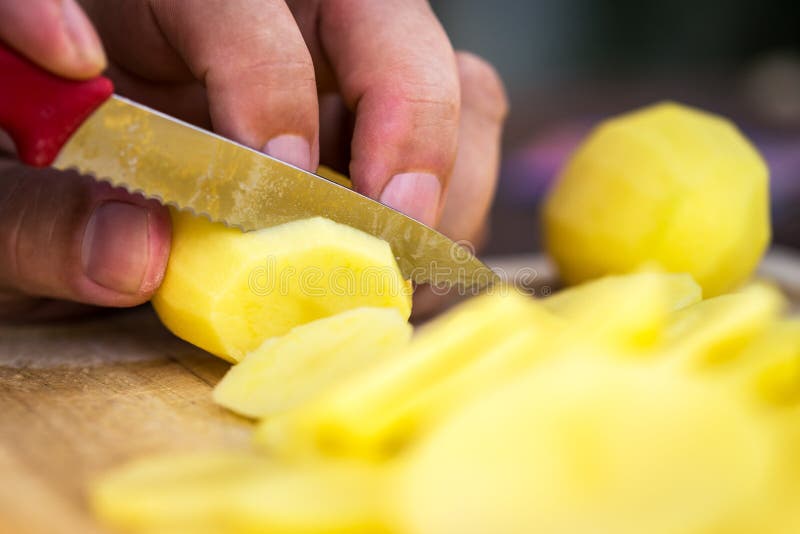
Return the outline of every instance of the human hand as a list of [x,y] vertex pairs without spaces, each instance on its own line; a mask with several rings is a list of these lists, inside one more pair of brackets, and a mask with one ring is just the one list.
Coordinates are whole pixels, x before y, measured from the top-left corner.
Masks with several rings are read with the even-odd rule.
[[[439,228],[455,239],[475,240],[480,236],[496,183],[500,132],[506,104],[501,84],[491,67],[472,55],[456,54],[425,1],[328,0],[324,2],[264,0],[114,2],[97,0],[84,3],[105,42],[111,62],[110,73],[121,93],[307,169],[314,169],[319,161],[336,164],[349,151],[349,170],[356,189]],[[34,198],[66,180],[49,172],[26,170],[26,180],[4,179],[18,188],[40,192],[17,193],[17,203],[1,207],[0,238],[11,254],[13,269],[0,266],[0,285],[16,296],[26,293],[103,305],[129,305],[146,300],[159,283],[167,257],[169,224],[159,205],[72,177],[67,191],[59,191],[58,200],[75,199],[71,209],[43,211]],[[92,211],[111,194],[145,210],[146,238],[124,248],[123,258],[95,266],[107,276],[112,294],[87,284],[86,260],[80,266],[84,229]],[[66,74],[60,63],[29,54],[33,59],[57,72],[78,77],[94,74],[73,57],[73,70]],[[131,221],[103,225],[102,243],[121,243]],[[139,286],[130,294],[135,284],[113,275],[128,270],[138,272]],[[0,25],[0,37],[24,51],[5,29],[12,23]],[[38,0],[28,3],[26,9],[42,8],[63,2]],[[46,228],[69,229],[70,235],[49,235]],[[0,15],[18,11],[0,0]],[[6,167],[5,176],[18,176],[17,167]],[[109,257],[119,256],[115,246],[108,245]],[[20,257],[19,242],[30,252]],[[129,208],[121,216],[136,219]],[[88,196],[100,198],[99,202],[81,200]]]
[[[105,306],[129,306],[145,302],[160,283],[169,254],[170,224],[168,211],[157,203],[75,174],[29,168],[11,158],[12,146],[0,131],[0,319],[49,318],[91,309],[85,304]],[[89,20],[74,0],[0,0],[0,39],[46,69],[65,77],[79,79],[97,76],[107,63],[99,39]]]

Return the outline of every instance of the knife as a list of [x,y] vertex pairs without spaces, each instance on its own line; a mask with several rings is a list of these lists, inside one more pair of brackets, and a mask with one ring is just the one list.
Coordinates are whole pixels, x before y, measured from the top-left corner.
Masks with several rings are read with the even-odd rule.
[[354,227],[389,242],[404,276],[418,283],[428,283],[438,287],[481,288],[497,280],[496,275],[466,248],[420,222],[339,184],[112,93],[114,84],[104,76],[85,81],[66,80],[41,69],[0,42],[0,128],[8,133],[16,145],[19,160],[33,166],[76,171],[170,205],[246,231],[255,230],[317,215]]

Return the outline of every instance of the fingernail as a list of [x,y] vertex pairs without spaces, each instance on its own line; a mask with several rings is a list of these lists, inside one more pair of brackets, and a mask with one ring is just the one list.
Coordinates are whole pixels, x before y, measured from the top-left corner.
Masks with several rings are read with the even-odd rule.
[[105,66],[106,62],[104,51],[91,23],[86,15],[75,0],[64,0],[62,4],[62,15],[65,27],[72,41],[76,55],[88,64],[94,67],[101,68]]
[[430,226],[435,225],[441,193],[441,184],[436,176],[426,173],[402,173],[393,176],[384,189],[380,197],[380,202]]
[[115,201],[110,201],[97,206],[91,216],[84,231],[81,254],[82,265],[85,275],[97,284],[112,290],[127,294],[136,294],[141,287],[147,268],[149,257],[149,219],[147,210],[141,206]]
[[290,164],[305,170],[310,170],[311,151],[309,142],[301,136],[290,134],[285,134],[274,137],[264,145],[263,151],[273,157]]

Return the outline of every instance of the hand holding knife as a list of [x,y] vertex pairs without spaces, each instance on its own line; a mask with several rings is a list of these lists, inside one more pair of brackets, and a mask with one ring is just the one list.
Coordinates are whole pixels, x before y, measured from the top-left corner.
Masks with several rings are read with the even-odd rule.
[[[502,92],[491,69],[474,56],[456,55],[458,69],[462,75],[461,82],[461,121],[450,121],[438,124],[447,125],[451,130],[446,133],[435,134],[431,127],[434,115],[425,116],[425,122],[405,122],[409,127],[417,129],[407,131],[404,136],[414,135],[419,139],[410,145],[408,140],[401,137],[390,137],[401,133],[398,129],[392,133],[383,127],[387,125],[400,126],[403,122],[395,124],[386,120],[402,118],[402,114],[418,116],[419,109],[427,108],[429,100],[415,98],[411,92],[415,86],[423,90],[424,86],[415,84],[413,80],[419,80],[421,74],[437,64],[436,70],[443,75],[439,79],[445,80],[450,68],[445,60],[448,55],[439,50],[438,44],[434,45],[433,40],[426,40],[424,46],[430,49],[424,54],[410,54],[409,48],[422,47],[423,43],[418,41],[410,42],[403,40],[403,47],[385,46],[376,46],[379,41],[388,44],[392,39],[396,39],[394,24],[416,17],[418,31],[423,34],[435,29],[436,24],[427,8],[404,3],[391,10],[389,5],[369,3],[363,7],[352,6],[352,12],[338,11],[339,7],[326,9],[323,17],[341,16],[356,17],[353,28],[357,29],[357,25],[363,24],[373,16],[378,16],[373,11],[390,9],[393,14],[391,20],[381,17],[385,21],[380,36],[374,33],[366,34],[358,38],[376,42],[370,46],[357,46],[357,55],[349,57],[346,62],[336,65],[337,72],[342,75],[348,70],[369,74],[376,82],[382,77],[388,83],[381,83],[374,94],[368,92],[354,111],[357,118],[357,130],[353,140],[353,177],[359,191],[365,192],[374,198],[381,196],[382,185],[391,178],[391,173],[408,170],[412,171],[422,163],[422,168],[427,168],[427,164],[419,160],[426,154],[433,155],[439,152],[442,157],[455,146],[449,140],[456,127],[462,129],[459,135],[459,147],[462,147],[456,160],[455,168],[450,167],[453,171],[447,200],[442,202],[444,209],[441,228],[452,236],[474,240],[481,232],[483,218],[489,205],[489,200],[494,187],[494,180],[497,162],[497,144],[503,112]],[[156,102],[160,109],[169,109],[171,113],[177,112],[180,116],[191,117],[193,121],[198,121],[202,124],[208,123],[192,111],[187,114],[188,106],[197,106],[189,101],[178,105],[172,93],[165,92],[163,97],[155,94],[156,87],[146,90],[141,83],[142,91],[132,85],[125,75],[119,78],[121,70],[134,68],[142,77],[149,74],[141,69],[153,69],[164,64],[163,55],[155,54],[158,44],[148,42],[149,34],[142,34],[142,24],[148,24],[153,21],[136,21],[137,14],[117,8],[115,1],[95,4],[89,3],[85,4],[104,39],[113,44],[111,51],[115,79],[120,80],[127,94],[136,94],[135,99],[142,98],[148,102]],[[227,79],[219,77],[220,69],[225,65],[211,62],[210,81],[206,89],[208,99],[206,103],[211,105],[212,118],[216,126],[221,126],[223,131],[240,141],[245,140],[248,146],[260,146],[261,141],[238,129],[235,125],[237,120],[239,125],[245,124],[248,116],[263,116],[263,105],[247,98],[255,87],[264,87],[260,84],[269,80],[269,73],[265,79],[264,74],[260,69],[257,78],[253,79],[256,71],[248,70],[235,75],[235,69],[228,78],[229,90],[228,96],[220,94],[219,82]],[[238,26],[237,35],[260,20],[259,16],[243,7],[222,12],[215,11],[209,21],[200,20],[202,14],[198,13],[189,17],[176,13],[175,17],[184,17],[174,22],[179,26],[168,25],[163,28],[172,43],[179,34],[170,32],[180,32],[201,27],[213,19],[213,25],[219,31],[195,34],[197,39],[216,42],[216,46],[226,46],[239,38],[227,34],[225,28],[230,26],[221,24],[222,20],[238,17],[241,21]],[[31,254],[31,261],[22,261],[23,269],[19,271],[25,276],[15,277],[6,275],[0,265],[0,285],[12,288],[20,288],[23,293],[64,298],[98,304],[113,305],[127,305],[126,301],[98,299],[84,292],[54,291],[52,284],[44,287],[29,283],[27,273],[34,273],[40,270],[39,263],[47,263]],[[20,18],[14,11],[21,12],[14,3],[0,0],[0,10],[3,20],[0,24],[0,38],[10,39],[16,48],[25,52],[27,56],[35,58],[37,63],[47,65],[48,69],[64,73],[62,68],[55,68],[31,47],[27,41],[13,40],[19,33],[5,31],[13,25],[19,28],[25,28],[24,17]],[[28,221],[36,221],[36,224],[24,224],[22,234],[27,242],[38,251],[44,249],[38,238],[40,226],[45,231],[47,227],[58,228],[72,227],[73,222],[69,220],[53,221],[54,226],[47,223],[51,212],[54,216],[58,214],[52,211],[41,213],[34,218],[29,217]],[[19,176],[28,175],[37,178],[27,182],[46,182],[52,185],[42,185],[55,194],[53,184],[58,184],[59,173],[26,171],[19,165],[14,170],[12,162],[5,162],[3,171],[8,177],[5,182],[10,188]],[[76,215],[84,210],[83,204],[74,198],[79,188],[88,191],[98,190],[97,186],[89,187],[91,181],[87,179],[78,180],[73,176],[66,175],[63,181],[73,183],[57,189],[63,189],[62,193],[65,200],[76,204]],[[61,274],[55,268],[56,263],[61,266],[72,264],[74,252],[69,251],[66,243],[55,242],[56,247],[50,247],[48,256],[56,260],[49,262],[54,268],[46,267],[49,273],[45,273],[50,279]],[[14,229],[23,204],[27,205],[26,213],[36,212],[47,208],[39,203],[32,205],[33,197],[19,193],[15,205],[21,207],[16,210],[5,210],[6,219],[10,222],[0,229],[1,230]],[[326,38],[331,46],[354,46],[358,43],[345,43],[349,39],[355,39],[355,31],[347,34],[336,34]],[[403,96],[397,90],[405,91],[404,84],[398,85],[390,80],[407,81],[411,107],[401,106],[385,106],[393,98],[397,105],[402,104],[402,100],[395,100],[399,96]],[[287,127],[282,116],[275,121],[262,119],[258,128],[265,131],[273,131],[272,124],[277,128],[278,134]],[[26,10],[35,11],[40,10],[38,18],[41,22],[40,26],[47,26],[41,7],[48,3],[42,0],[35,0],[27,4]],[[202,58],[190,56],[199,50],[196,46],[193,50],[175,49],[188,66]],[[258,47],[273,46],[260,41],[256,43],[251,42],[248,48],[241,51],[241,59],[246,59],[248,55],[258,54]],[[277,205],[277,209],[271,209],[272,216],[277,218],[274,222],[281,222],[281,217],[285,219],[298,216],[286,212],[286,206]],[[299,25],[302,32],[305,18],[300,14],[305,8],[300,1],[297,6],[292,6],[296,20],[290,21]],[[327,102],[331,99],[320,100],[320,105],[323,110],[321,122],[327,125],[332,117],[328,111]],[[329,134],[332,130],[323,127],[323,151],[328,159],[332,154],[327,148],[330,138]],[[246,108],[234,113],[231,109],[231,98],[238,98]],[[132,56],[127,52],[120,56],[120,46],[125,46],[129,41],[133,46],[135,56]],[[446,183],[450,171],[433,166],[431,170],[442,177]],[[410,272],[414,267],[407,267],[403,270],[412,275],[416,280],[426,276],[425,272],[431,271],[430,267],[425,267],[422,275]],[[393,54],[399,59],[404,57],[410,61],[415,58],[411,63],[402,62],[408,67],[402,67],[395,61],[388,61]],[[334,88],[325,89],[327,82],[319,78],[317,90],[324,94]],[[306,45],[310,47],[315,65],[317,64],[316,49],[314,43],[307,40]],[[334,51],[329,49],[329,58],[339,61],[335,56],[346,51],[344,47]],[[390,152],[402,151],[402,158],[395,164]],[[260,93],[269,97],[263,103],[273,102],[279,94],[265,93]],[[137,57],[138,66],[125,63],[126,57]],[[167,14],[159,12],[156,5],[154,15],[161,22]],[[278,30],[276,26],[279,21],[277,20],[269,26],[268,35]],[[375,164],[367,177],[364,163]],[[458,277],[457,271],[463,273],[463,269],[452,269],[449,277]],[[231,110],[231,114],[223,116],[219,114],[222,109]],[[55,165],[64,164],[66,157],[56,159]],[[370,132],[368,144],[364,143],[364,132]],[[286,51],[272,47],[273,53],[279,50],[281,59]],[[80,216],[84,225],[90,212]],[[142,144],[141,136],[136,144],[130,146],[134,149]],[[348,74],[348,83],[359,81]],[[129,197],[131,203],[138,203],[137,197]],[[349,88],[343,86],[339,86],[344,95]],[[410,203],[420,206],[425,205],[422,201]],[[345,134],[341,141],[347,142],[350,138]],[[75,2],[64,1],[64,13],[67,5]],[[370,68],[366,66],[375,61],[380,61]],[[125,101],[114,97],[113,101],[120,103]],[[419,145],[420,139],[424,139],[427,145]],[[141,78],[142,82],[150,83],[148,78]],[[440,88],[443,92],[449,85],[445,84]],[[437,157],[444,164],[448,159]],[[371,143],[379,143],[374,147],[369,149]],[[406,257],[407,253],[397,253],[402,257]],[[101,188],[101,191],[112,191],[108,188]],[[130,109],[137,106],[129,102]],[[307,110],[315,109],[316,101],[314,108],[304,106]],[[370,155],[365,159],[364,150]],[[70,76],[80,74],[71,71]],[[158,206],[151,202],[146,206]],[[247,83],[248,78],[256,84]],[[82,227],[73,229],[78,233]],[[285,43],[280,46],[285,48],[289,44]],[[249,227],[246,223],[237,226]],[[321,31],[332,31],[331,27]],[[141,50],[148,50],[147,54],[143,54]],[[6,235],[0,235],[0,239],[5,239]],[[100,108],[112,106],[103,104]],[[434,21],[434,25],[430,26],[429,21]],[[458,111],[457,107],[448,109]],[[58,219],[67,219],[59,215]],[[415,213],[412,208],[408,213]],[[52,15],[59,16],[58,11]],[[240,145],[239,148],[249,151]],[[285,161],[296,161],[291,158]],[[306,39],[311,38],[304,33]],[[228,223],[236,224],[235,220]],[[388,65],[394,65],[390,70]],[[212,193],[208,198],[214,198]],[[217,75],[213,73],[217,68]],[[380,169],[376,166],[384,165]],[[127,163],[133,160],[128,158]],[[252,189],[248,183],[247,188]],[[198,45],[197,40],[193,45]],[[62,232],[67,237],[67,232]],[[90,198],[86,202],[92,202]],[[168,237],[168,225],[166,228]],[[379,130],[374,129],[377,125]],[[418,241],[415,246],[419,246]]]

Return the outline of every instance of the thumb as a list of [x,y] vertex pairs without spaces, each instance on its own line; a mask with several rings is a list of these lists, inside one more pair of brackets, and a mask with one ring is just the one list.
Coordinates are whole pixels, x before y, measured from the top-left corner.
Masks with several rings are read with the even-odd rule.
[[158,203],[76,174],[27,168],[14,162],[2,161],[0,165],[0,293],[61,299],[103,306],[131,306],[147,301],[160,284],[168,260],[171,228],[168,210]]
[[0,39],[33,61],[56,74],[69,78],[89,78],[97,75],[105,68],[106,58],[98,36],[88,18],[75,0],[0,0]]

